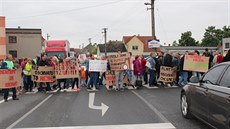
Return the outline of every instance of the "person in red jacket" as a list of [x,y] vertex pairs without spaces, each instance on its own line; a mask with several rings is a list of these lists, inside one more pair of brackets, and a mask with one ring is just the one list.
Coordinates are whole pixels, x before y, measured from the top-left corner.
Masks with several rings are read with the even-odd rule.
[[221,52],[218,52],[217,57],[215,64],[218,64],[222,62],[223,58],[223,55],[222,57]]
[[148,84],[148,73],[146,69],[146,65],[147,61],[143,55],[142,55],[141,59],[141,63],[143,71],[142,73],[144,78],[145,85]]

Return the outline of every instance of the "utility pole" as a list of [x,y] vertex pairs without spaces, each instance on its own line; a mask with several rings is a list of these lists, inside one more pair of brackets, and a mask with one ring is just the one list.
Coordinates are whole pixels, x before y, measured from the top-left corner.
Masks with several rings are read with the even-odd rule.
[[88,38],[89,44],[91,44],[91,42],[92,38]]
[[49,40],[50,35],[47,33],[47,40]]
[[104,37],[105,45],[105,57],[107,57],[107,49],[106,48],[107,44],[106,46],[107,38],[107,29],[109,28],[103,28],[102,30],[104,31],[101,33],[104,33]]
[[152,35],[154,39],[156,39],[155,26],[155,9],[154,11],[155,4],[155,0],[151,0],[151,3],[145,3],[145,5],[150,5],[150,8],[147,8],[147,10],[151,10],[151,15],[152,29]]

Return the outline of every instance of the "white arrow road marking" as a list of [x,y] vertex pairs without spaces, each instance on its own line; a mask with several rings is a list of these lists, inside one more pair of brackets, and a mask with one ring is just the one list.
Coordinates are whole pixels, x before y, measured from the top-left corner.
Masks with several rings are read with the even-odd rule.
[[101,110],[102,112],[102,118],[106,112],[109,108],[108,106],[103,103],[101,103],[101,106],[94,106],[95,93],[89,93],[89,104],[88,105],[90,109],[92,109]]

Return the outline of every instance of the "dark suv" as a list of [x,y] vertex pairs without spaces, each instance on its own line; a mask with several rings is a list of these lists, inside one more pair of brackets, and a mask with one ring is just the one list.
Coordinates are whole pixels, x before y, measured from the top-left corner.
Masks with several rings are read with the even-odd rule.
[[230,62],[225,62],[227,63],[222,63],[217,65],[212,68],[202,76],[202,78],[200,81],[197,77],[193,77],[190,79],[190,83],[183,87],[182,91],[181,92],[181,103],[180,101],[181,106],[181,110],[183,117],[187,118],[191,118],[194,116],[199,119],[211,126],[211,127],[221,129],[230,129]]

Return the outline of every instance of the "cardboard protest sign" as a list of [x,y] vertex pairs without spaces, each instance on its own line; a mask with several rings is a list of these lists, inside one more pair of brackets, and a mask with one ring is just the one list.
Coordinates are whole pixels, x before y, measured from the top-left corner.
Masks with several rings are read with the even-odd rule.
[[106,86],[108,90],[109,86],[111,86],[115,85],[116,79],[115,72],[113,71],[107,71],[106,74]]
[[176,69],[177,71],[176,67],[171,67],[161,66],[160,71],[160,81],[165,82],[174,82],[176,80],[176,76],[177,72]]
[[98,72],[105,72],[107,69],[107,60],[89,60],[89,71]]
[[184,65],[183,70],[191,71],[200,72],[207,72],[208,70],[209,61],[209,57],[200,56],[192,55],[185,55]]
[[129,55],[125,53],[126,54],[116,55],[110,55],[109,57],[109,61],[111,70],[116,71],[125,70],[130,69],[131,64],[130,60],[130,56]]
[[36,66],[32,66],[32,70],[31,73],[32,77],[32,81],[39,82],[54,82],[55,80],[54,68],[52,67]]
[[20,69],[3,69],[5,70],[0,70],[0,89],[6,89],[10,88],[17,87],[21,86],[21,74],[22,70]]
[[77,61],[73,62],[69,62],[67,63],[63,62],[65,63],[59,63],[57,66],[56,64],[54,71],[55,69],[55,73],[56,79],[60,79],[73,78],[78,78],[79,76],[79,66]]

